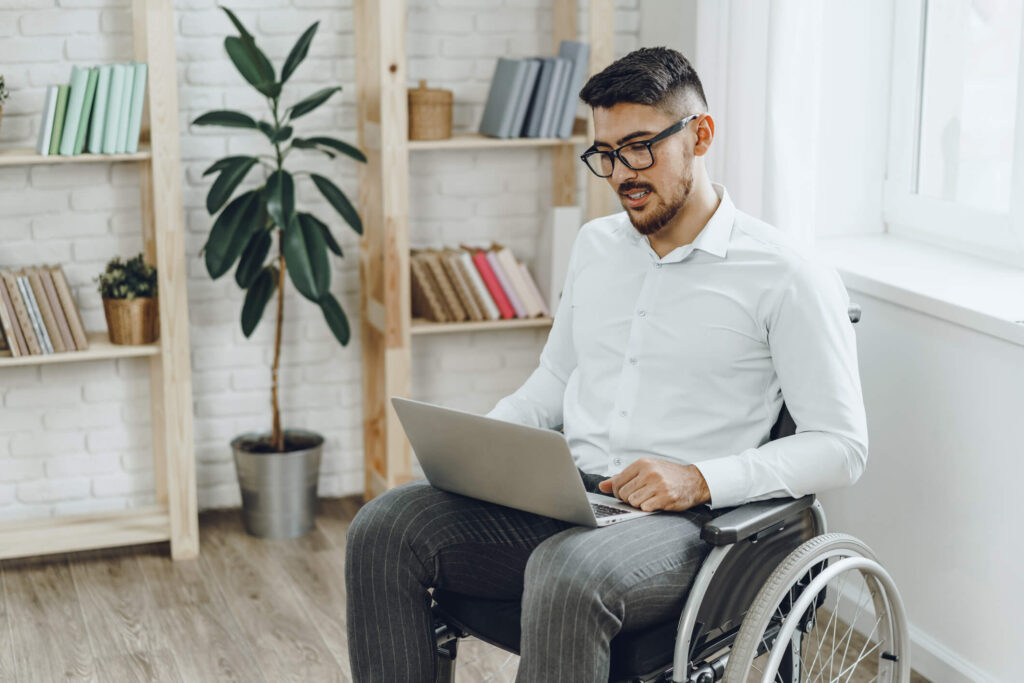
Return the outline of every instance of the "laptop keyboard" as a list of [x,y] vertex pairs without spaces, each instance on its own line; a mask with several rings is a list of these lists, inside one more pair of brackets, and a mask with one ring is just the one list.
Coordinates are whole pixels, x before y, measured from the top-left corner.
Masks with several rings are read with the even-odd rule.
[[596,503],[590,503],[596,517],[599,518],[625,514],[628,512],[621,509]]

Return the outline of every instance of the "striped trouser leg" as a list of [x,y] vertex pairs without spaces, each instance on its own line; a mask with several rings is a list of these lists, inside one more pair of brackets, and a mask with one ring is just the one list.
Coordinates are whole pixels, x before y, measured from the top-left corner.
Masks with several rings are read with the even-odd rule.
[[522,594],[524,574],[530,552],[547,538],[572,526],[566,523],[441,491],[423,482],[414,482],[386,492],[362,508],[349,527],[346,550],[347,626],[352,675],[356,683],[379,681],[410,683],[433,683],[437,669],[428,588],[437,586],[470,595],[495,599],[516,599]]
[[527,564],[523,599],[521,657],[517,680],[521,683],[574,682],[602,682],[609,680],[609,643],[618,632],[652,625],[680,614],[693,579],[711,547],[699,538],[702,525],[715,514],[701,507],[684,513],[658,514],[597,529],[572,527],[543,541],[530,556]]

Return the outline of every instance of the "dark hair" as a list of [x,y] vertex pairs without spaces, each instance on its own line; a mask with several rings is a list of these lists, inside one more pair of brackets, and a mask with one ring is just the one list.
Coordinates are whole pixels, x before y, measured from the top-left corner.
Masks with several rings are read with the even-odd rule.
[[656,107],[674,116],[681,117],[694,112],[684,111],[690,108],[707,110],[707,103],[699,77],[688,60],[678,51],[665,47],[639,48],[624,56],[590,78],[580,92],[580,99],[592,108],[609,108],[621,102],[641,104]]

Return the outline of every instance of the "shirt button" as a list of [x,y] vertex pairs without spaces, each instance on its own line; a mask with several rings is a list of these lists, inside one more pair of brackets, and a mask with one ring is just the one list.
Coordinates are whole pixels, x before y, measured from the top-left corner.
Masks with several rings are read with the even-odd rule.
[[617,457],[615,459],[614,457],[613,463],[616,467],[617,466],[621,465],[621,459]]
[[661,268],[663,264],[661,263],[657,263],[656,262],[655,267],[659,269]]
[[646,311],[642,309],[638,311],[638,316],[642,318],[646,316]]

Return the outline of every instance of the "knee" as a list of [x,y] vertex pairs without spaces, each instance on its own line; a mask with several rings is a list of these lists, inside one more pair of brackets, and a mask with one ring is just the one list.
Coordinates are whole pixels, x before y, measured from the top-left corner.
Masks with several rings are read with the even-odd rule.
[[577,551],[571,543],[553,544],[542,543],[531,555],[527,564],[524,580],[524,609],[559,609],[570,602],[575,604],[598,599],[592,579]]
[[416,501],[424,495],[424,486],[417,482],[387,491],[366,504],[357,512],[346,533],[346,554],[353,562],[367,555],[366,541],[377,547],[391,537],[401,538],[403,534],[393,534],[394,530],[403,523],[403,513],[416,507]]

